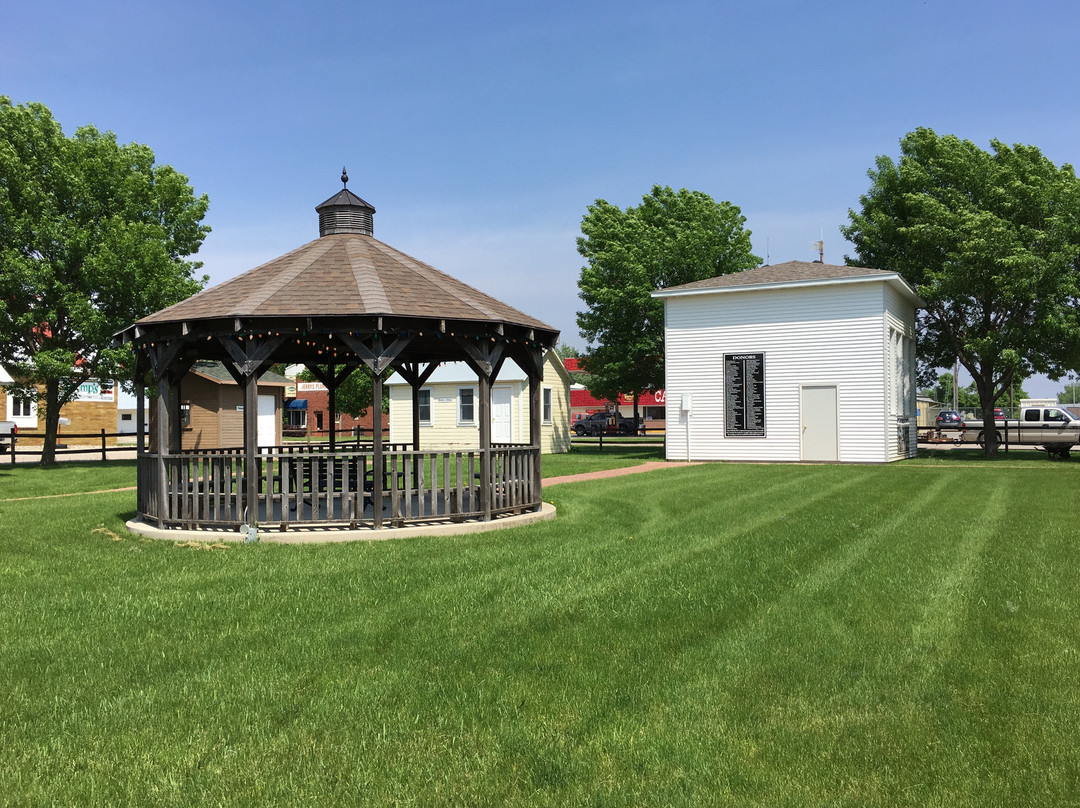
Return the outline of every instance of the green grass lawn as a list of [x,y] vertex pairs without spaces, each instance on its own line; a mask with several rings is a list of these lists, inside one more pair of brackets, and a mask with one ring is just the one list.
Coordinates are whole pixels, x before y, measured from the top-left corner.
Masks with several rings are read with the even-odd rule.
[[664,460],[664,446],[639,446],[613,445],[606,442],[602,449],[596,445],[574,445],[569,452],[561,454],[544,455],[542,459],[543,476],[547,478],[636,465],[643,463]]
[[[134,509],[134,492],[0,504],[0,805],[505,805],[1056,806],[1080,804],[1076,729],[1080,724],[1080,560],[1075,525],[1080,465],[1019,458],[990,464],[929,456],[916,461],[875,467],[707,465],[553,487],[544,495],[559,507],[556,521],[472,536],[317,546],[232,545],[225,549],[202,549],[126,536],[121,525]],[[91,476],[65,464],[59,470],[0,469],[0,500],[13,490],[116,486],[111,470]]]

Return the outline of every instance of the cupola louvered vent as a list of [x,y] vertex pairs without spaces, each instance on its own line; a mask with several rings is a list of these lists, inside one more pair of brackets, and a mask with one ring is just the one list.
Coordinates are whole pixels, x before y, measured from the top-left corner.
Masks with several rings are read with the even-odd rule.
[[342,179],[344,188],[334,196],[316,207],[319,217],[320,236],[347,234],[373,235],[373,221],[374,207],[347,189],[348,176],[343,168]]

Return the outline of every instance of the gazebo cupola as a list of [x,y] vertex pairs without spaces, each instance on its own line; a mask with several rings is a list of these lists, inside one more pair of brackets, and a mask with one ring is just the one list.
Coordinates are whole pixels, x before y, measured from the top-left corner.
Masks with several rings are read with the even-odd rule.
[[320,237],[341,234],[355,234],[369,236],[373,236],[373,221],[374,207],[347,189],[348,176],[344,166],[341,178],[344,189],[315,208],[319,216],[319,225]]

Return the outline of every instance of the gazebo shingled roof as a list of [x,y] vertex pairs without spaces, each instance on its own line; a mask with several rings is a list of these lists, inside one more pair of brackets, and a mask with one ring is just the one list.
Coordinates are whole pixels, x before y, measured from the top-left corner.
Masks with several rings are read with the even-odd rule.
[[554,328],[372,237],[359,234],[324,235],[284,255],[140,320],[138,325],[238,317],[361,316],[374,315],[479,321],[498,321],[551,332]]
[[[558,330],[437,269],[374,238],[372,220],[375,208],[345,187],[317,207],[320,237],[294,250],[144,318],[118,334],[119,340],[140,343],[181,338],[193,332],[217,335],[245,332],[307,332],[332,352],[337,344],[326,335],[355,331],[409,334],[412,339],[399,358],[403,360],[444,361],[460,357],[460,349],[442,338],[457,335],[553,347],[558,338]],[[328,356],[304,356],[306,345],[281,345],[275,353],[278,362],[327,361]],[[200,358],[225,359],[225,346],[211,342],[200,346]]]

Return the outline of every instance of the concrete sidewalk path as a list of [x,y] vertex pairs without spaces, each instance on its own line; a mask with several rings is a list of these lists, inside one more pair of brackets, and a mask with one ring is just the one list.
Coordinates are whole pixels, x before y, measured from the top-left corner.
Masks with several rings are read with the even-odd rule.
[[588,480],[609,478],[670,468],[700,465],[700,462],[672,461],[651,461],[638,465],[549,478],[545,478],[541,481],[544,487],[551,485]]

